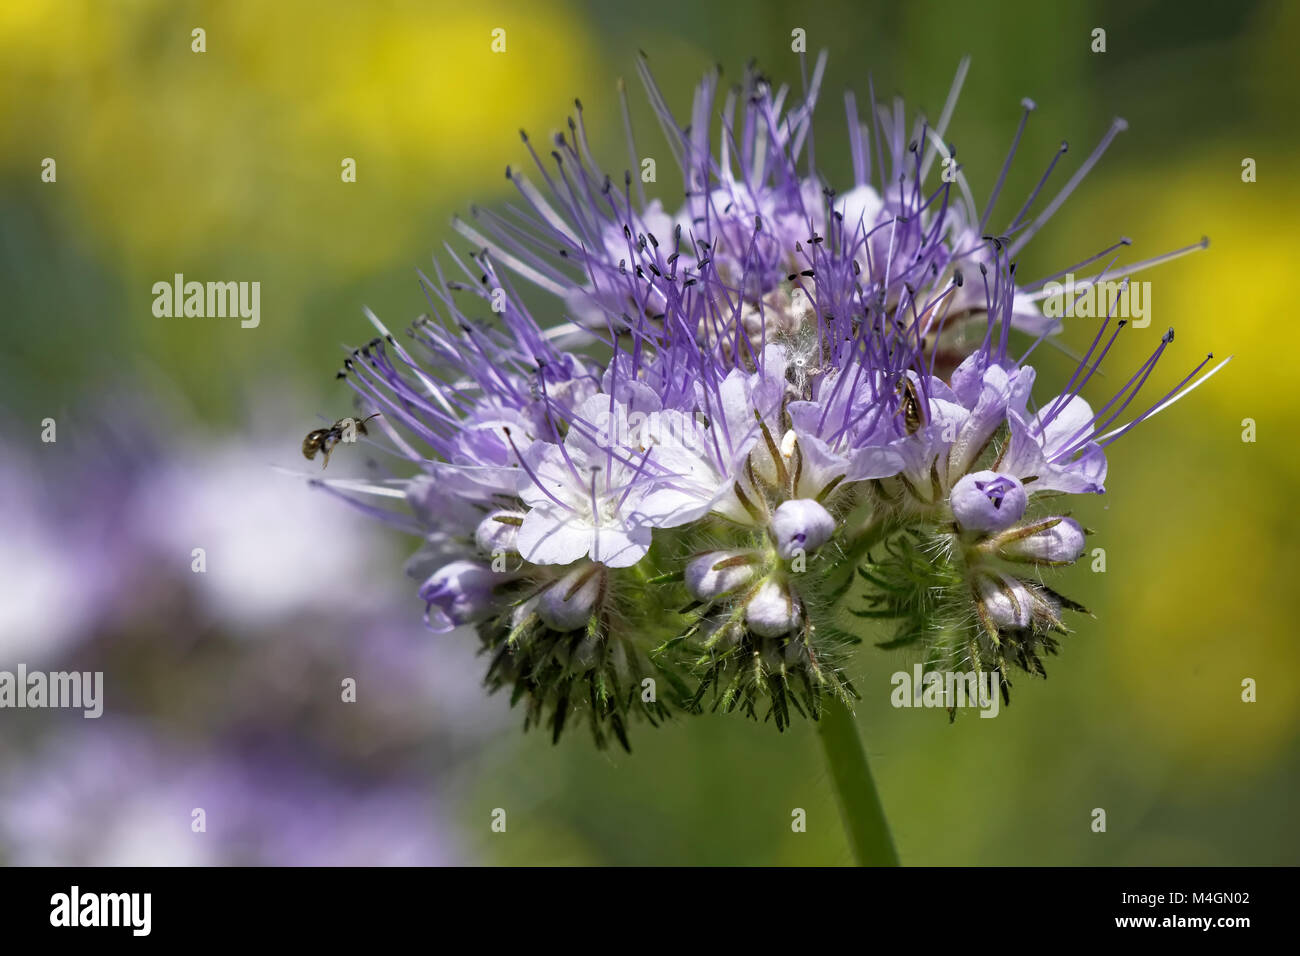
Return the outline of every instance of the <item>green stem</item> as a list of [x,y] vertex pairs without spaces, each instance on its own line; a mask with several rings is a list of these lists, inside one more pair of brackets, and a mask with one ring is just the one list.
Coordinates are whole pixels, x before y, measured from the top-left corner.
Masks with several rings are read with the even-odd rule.
[[853,714],[840,698],[832,696],[827,699],[818,723],[818,732],[831,776],[844,825],[858,866],[900,866],[899,861]]

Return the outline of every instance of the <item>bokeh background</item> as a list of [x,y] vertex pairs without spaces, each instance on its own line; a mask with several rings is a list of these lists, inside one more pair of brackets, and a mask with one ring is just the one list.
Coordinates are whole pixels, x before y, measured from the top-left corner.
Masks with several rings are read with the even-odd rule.
[[[0,666],[105,671],[106,715],[0,710],[0,863],[570,863],[837,864],[851,861],[813,732],[712,717],[635,730],[633,754],[594,752],[588,738],[522,734],[505,697],[484,697],[471,636],[429,634],[401,563],[417,542],[369,522],[274,466],[309,472],[297,449],[304,431],[349,412],[348,391],[333,378],[344,347],[369,338],[363,305],[399,328],[423,308],[415,274],[444,243],[463,249],[448,220],[469,205],[507,202],[504,166],[525,158],[516,129],[559,130],[579,95],[605,165],[625,165],[615,87],[643,48],[674,107],[686,111],[694,80],[715,61],[733,78],[753,56],[776,81],[800,83],[791,30],[832,54],[816,140],[822,170],[843,183],[850,172],[840,93],[868,83],[936,116],[962,54],[974,62],[950,132],[978,200],[991,188],[1026,94],[1039,103],[1005,195],[1024,197],[1062,137],[1073,169],[1118,114],[1131,126],[1024,258],[1021,275],[1042,276],[1129,235],[1137,260],[1211,236],[1210,249],[1150,272],[1153,323],[1107,361],[1116,387],[1172,324],[1179,334],[1157,377],[1172,383],[1209,351],[1237,357],[1213,382],[1112,448],[1109,493],[1080,511],[1107,555],[1104,573],[1083,562],[1058,583],[1090,608],[1044,681],[1021,679],[1013,705],[992,721],[889,707],[889,675],[913,661],[867,646],[855,659],[860,721],[904,861],[919,864],[1294,864],[1300,861],[1300,697],[1295,595],[1300,408],[1293,328],[1300,190],[1296,178],[1300,5],[1291,3],[783,2],[547,2],[28,0],[0,5]],[[154,318],[151,286],[179,272],[195,279],[261,281],[261,327],[241,330],[237,320]],[[664,150],[651,193],[675,207],[680,192]],[[661,142],[634,89],[642,152]],[[1061,381],[1068,359],[1044,355],[1040,379]],[[357,159],[357,183],[340,182],[342,158]],[[208,572],[191,572],[191,548],[206,548]],[[206,809],[207,833],[190,832],[193,807]],[[791,809],[807,810],[807,833],[791,832]],[[495,27],[507,29],[506,54],[488,48]],[[330,473],[363,467],[343,449]],[[1243,158],[1257,160],[1258,182],[1242,183]],[[57,160],[57,182],[40,181],[43,158]],[[206,29],[206,53],[190,52],[193,28]],[[507,809],[507,832],[490,831],[493,809]],[[340,701],[345,677],[357,680],[357,703]],[[1258,702],[1240,700],[1245,677],[1258,682]],[[57,442],[40,441],[44,418],[57,420]],[[1096,807],[1107,810],[1107,833],[1090,830]],[[1106,53],[1090,51],[1095,27],[1106,29]],[[1066,342],[1084,348],[1092,333],[1075,327]]]

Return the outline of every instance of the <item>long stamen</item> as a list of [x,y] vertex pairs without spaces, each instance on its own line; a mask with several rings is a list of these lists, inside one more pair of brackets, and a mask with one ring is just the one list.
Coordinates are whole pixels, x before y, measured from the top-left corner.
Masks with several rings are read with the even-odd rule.
[[1213,357],[1212,352],[1186,377],[1160,401],[1129,423],[1099,437],[1095,440],[1104,448],[1141,422],[1145,421],[1177,402],[1214,375],[1231,361],[1233,356],[1226,357],[1222,362],[1191,385],[1186,385]]
[[1004,184],[1014,157],[1019,145],[1030,115],[1036,108],[1036,104],[1030,98],[1024,98],[1022,102],[1022,115],[1016,132],[990,196],[985,205],[985,210],[979,222],[976,232],[981,234],[985,232],[989,216],[992,212]]
[[1013,242],[1009,252],[1014,257],[1024,246],[1051,218],[1092,169],[1118,134],[1127,129],[1127,122],[1121,118],[1116,118],[1099,144],[1042,213],[1037,218],[1030,227]]
[[[576,511],[571,506],[554,495],[538,477],[525,460],[515,443],[509,426],[502,426],[502,430],[512,450],[519,465],[535,486],[556,504],[566,511],[571,512]],[[570,461],[569,467],[573,467]]]
[[[1121,414],[1137,395],[1153,371],[1164,350],[1173,339],[1173,332],[1171,328],[1162,338],[1160,344],[1139,370],[1120,391],[1089,420],[1064,442],[1052,457],[1054,461],[1066,459],[1095,434],[1105,428]],[[1095,424],[1121,397],[1123,400],[1111,415],[1099,425]]]

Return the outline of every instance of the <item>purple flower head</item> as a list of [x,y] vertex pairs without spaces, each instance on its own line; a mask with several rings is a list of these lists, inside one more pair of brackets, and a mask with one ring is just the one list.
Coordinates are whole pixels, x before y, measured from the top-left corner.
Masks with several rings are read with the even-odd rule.
[[[902,105],[845,97],[852,179],[833,184],[815,162],[813,127],[826,63],[822,55],[794,91],[749,68],[729,92],[713,71],[698,86],[688,116],[674,117],[643,58],[637,69],[687,191],[680,206],[646,194],[630,112],[624,115],[631,167],[621,175],[607,173],[591,148],[582,106],[543,151],[524,135],[529,167],[506,169],[520,200],[504,212],[474,207],[454,227],[476,250],[421,278],[431,311],[401,343],[372,315],[380,336],[348,357],[342,374],[416,478],[321,484],[424,538],[417,566],[434,626],[473,621],[492,656],[488,682],[527,697],[529,723],[546,720],[557,735],[577,697],[586,697],[596,739],[623,734],[630,677],[653,666],[694,674],[729,707],[755,714],[764,699],[781,727],[797,682],[812,713],[822,692],[852,696],[837,655],[857,639],[837,624],[837,601],[867,620],[899,619],[898,645],[919,641],[1006,672],[1006,656],[1034,671],[1071,604],[1044,586],[1018,580],[1008,562],[1070,563],[1082,552],[1082,530],[1070,518],[1026,519],[1031,495],[1104,491],[1107,445],[1202,383],[1201,367],[1136,416],[1128,410],[1172,340],[1171,332],[1120,391],[1107,401],[1083,397],[1123,325],[1109,314],[1063,389],[1047,402],[1035,402],[1032,352],[1063,329],[1039,308],[1056,278],[1105,262],[1083,285],[1103,285],[1203,245],[1117,268],[1126,238],[1068,268],[1026,283],[1017,271],[1020,254],[1060,210],[1125,126],[1118,119],[1062,184],[1063,143],[1030,193],[1005,203],[1002,193],[1034,105],[1027,99],[1009,150],[981,208],[946,136],[968,65],[964,60],[936,125]],[[542,291],[559,323],[544,328],[512,285],[512,277]],[[493,576],[480,560],[505,554],[519,567]],[[382,510],[385,498],[406,501],[414,518]],[[639,709],[654,722],[664,704]],[[807,568],[781,565],[807,555]]]

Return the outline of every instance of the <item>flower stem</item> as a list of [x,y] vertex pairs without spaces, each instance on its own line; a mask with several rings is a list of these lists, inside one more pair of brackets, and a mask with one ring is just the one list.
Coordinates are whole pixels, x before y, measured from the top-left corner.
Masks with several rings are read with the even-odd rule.
[[858,866],[896,866],[900,865],[882,805],[873,780],[865,751],[858,733],[854,715],[840,698],[832,696],[827,699],[818,723],[818,733],[828,765],[844,825]]

